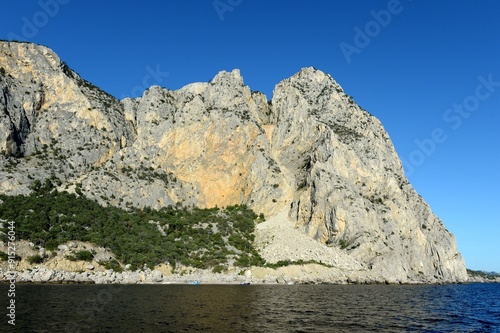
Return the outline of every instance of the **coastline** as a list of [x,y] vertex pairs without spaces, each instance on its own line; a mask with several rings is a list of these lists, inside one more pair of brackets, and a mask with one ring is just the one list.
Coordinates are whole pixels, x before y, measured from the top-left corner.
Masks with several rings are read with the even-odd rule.
[[[335,270],[329,269],[329,274],[318,265],[312,264],[305,265],[294,265],[277,269],[253,267],[243,272],[214,273],[210,271],[196,270],[187,273],[183,272],[179,273],[164,272],[164,269],[154,270],[147,269],[143,270],[116,272],[108,270],[93,272],[86,271],[82,272],[73,272],[50,269],[44,266],[36,266],[31,269],[18,272],[0,272],[1,279],[0,283],[5,284],[14,282],[9,277],[15,276],[15,283],[27,284],[35,283],[44,284],[150,284],[167,285],[171,284],[234,285],[248,284],[257,285],[284,285],[307,284],[357,285],[364,284],[411,285],[429,285],[475,283],[500,283],[500,277],[493,280],[471,277],[466,281],[414,280],[399,281],[379,277],[363,272],[352,272],[348,275],[335,274]],[[312,274],[299,274],[293,276],[286,273],[296,272],[311,273]]]
[[[314,255],[307,257],[302,257],[303,252],[295,251],[298,255],[287,257],[298,261],[316,259],[312,262],[293,263],[275,268],[258,266],[244,267],[230,266],[222,272],[216,273],[211,270],[199,269],[187,266],[172,266],[168,264],[162,264],[149,268],[144,267],[133,270],[130,265],[120,264],[114,267],[106,267],[105,263],[116,260],[116,256],[108,250],[90,243],[75,241],[60,245],[57,250],[49,253],[43,248],[36,248],[32,243],[22,240],[17,242],[15,250],[20,259],[10,262],[0,261],[0,283],[38,283],[61,284],[242,284],[269,285],[320,284],[389,284],[394,285],[439,284],[481,282],[500,282],[500,277],[491,280],[479,275],[469,275],[467,280],[456,278],[447,280],[419,274],[416,278],[397,278],[389,272],[382,273],[369,269],[362,265],[353,265],[348,259],[334,253],[326,257],[335,258],[327,264],[316,262],[322,259],[320,244],[302,241],[303,235],[294,237],[290,230],[282,228],[275,232],[269,226],[273,220],[259,225],[257,234],[261,236],[263,226],[271,236],[285,233],[297,243]],[[75,254],[86,250],[93,253],[92,260],[75,260]],[[264,248],[263,252],[268,261],[275,262],[282,258],[275,256],[276,251],[268,251]],[[44,259],[42,263],[30,263],[29,259],[37,255]]]

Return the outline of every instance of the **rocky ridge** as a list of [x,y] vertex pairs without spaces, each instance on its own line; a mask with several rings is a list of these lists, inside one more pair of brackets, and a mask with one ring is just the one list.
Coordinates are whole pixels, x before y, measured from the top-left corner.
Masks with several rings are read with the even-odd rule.
[[[159,208],[169,205],[208,207],[244,204],[272,219],[258,229],[256,241],[268,261],[312,259],[346,272],[364,271],[382,281],[460,282],[467,280],[465,265],[452,235],[408,182],[390,139],[378,119],[359,107],[329,75],[310,67],[279,83],[275,88],[272,100],[245,85],[239,71],[221,72],[208,83],[194,83],[176,91],[154,86],[145,91],[142,97],[120,101],[84,80],[64,63],[49,48],[27,43],[0,42],[0,194],[29,194],[35,180],[52,179],[61,191],[77,192],[104,205]],[[291,244],[297,232],[308,237],[302,244],[311,244],[313,256],[308,256],[303,247]],[[290,232],[294,237],[281,237]]]

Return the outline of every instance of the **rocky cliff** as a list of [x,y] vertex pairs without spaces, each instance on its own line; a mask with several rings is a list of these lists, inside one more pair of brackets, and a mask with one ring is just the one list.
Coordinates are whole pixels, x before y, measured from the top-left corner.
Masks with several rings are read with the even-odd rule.
[[[313,68],[306,68],[276,85],[271,102],[261,93],[252,91],[244,83],[239,71],[221,72],[208,83],[194,83],[175,91],[155,86],[146,90],[141,98],[118,100],[83,79],[63,62],[49,48],[27,43],[0,42],[0,194],[29,194],[36,180],[52,179],[59,189],[83,195],[107,206],[160,208],[169,205],[191,205],[206,207],[246,204],[267,217],[280,216],[279,225],[294,229],[324,248],[313,260],[331,263],[331,255],[347,258],[341,266],[356,267],[391,281],[466,281],[467,273],[453,236],[409,183],[389,137],[377,118],[360,108],[329,75]],[[302,258],[300,249],[290,250],[294,238],[277,240],[269,235],[281,229],[263,224],[256,238],[267,261]]]

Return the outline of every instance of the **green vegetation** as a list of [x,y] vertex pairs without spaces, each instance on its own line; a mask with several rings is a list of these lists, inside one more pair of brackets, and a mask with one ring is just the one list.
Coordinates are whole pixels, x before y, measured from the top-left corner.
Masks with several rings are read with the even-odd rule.
[[116,272],[122,272],[123,270],[119,262],[114,259],[111,259],[113,260],[102,262],[98,262],[106,269],[111,269]]
[[[154,171],[150,168],[136,173],[139,179],[146,180],[150,182],[152,182],[156,179],[162,180],[167,187],[170,183],[174,183],[178,181],[177,180],[176,177],[172,174],[163,173]],[[129,167],[128,169],[122,169],[129,172],[126,173],[130,175],[131,168]]]
[[345,239],[340,239],[338,242],[341,249],[346,249],[351,250],[356,248],[360,246],[360,243],[355,243],[356,239],[351,239],[349,240]]
[[[233,259],[236,265],[243,267],[264,265],[264,261],[253,246],[255,224],[259,217],[245,205],[230,206],[225,209],[214,208],[210,209],[166,207],[158,211],[147,208],[124,210],[114,207],[103,207],[93,201],[71,194],[54,190],[50,181],[34,181],[32,188],[35,192],[29,196],[0,196],[3,203],[0,207],[0,219],[16,222],[17,239],[27,240],[50,251],[57,249],[57,246],[69,241],[85,241],[110,249],[123,264],[131,264],[131,269],[142,268],[145,264],[151,267],[163,263],[169,263],[174,266],[178,264],[199,268],[221,270],[221,265],[227,265],[229,259]],[[75,254],[75,260],[91,260],[93,254],[85,250]],[[158,228],[162,228],[167,236],[162,236]]]
[[341,248],[341,249],[345,249],[346,248],[350,245],[349,242],[343,239],[341,239],[339,240],[339,244]]
[[93,257],[93,253],[87,250],[83,250],[81,251],[76,252],[74,256],[67,256],[66,258],[72,261],[92,261]]
[[280,267],[284,267],[292,265],[299,265],[312,264],[316,264],[331,268],[333,266],[314,260],[305,261],[300,259],[301,260],[296,261],[286,260],[281,260],[275,263],[268,263],[264,266],[275,269]]
[[[9,259],[9,258],[8,254],[2,251],[0,251],[0,261],[8,261]],[[18,255],[17,254],[13,256],[15,257],[10,257],[10,259],[14,259],[16,261],[20,261],[23,259]]]
[[31,256],[27,258],[27,261],[31,264],[39,264],[43,262],[44,258],[38,254]]
[[500,277],[500,273],[492,272],[479,271],[468,269],[467,268],[467,272],[469,276],[476,277],[480,277],[487,280],[494,280],[499,277]]
[[325,124],[330,127],[339,138],[339,140],[346,144],[351,144],[351,143],[356,141],[363,137],[364,136],[353,129],[338,123],[332,122],[328,124],[326,122]]

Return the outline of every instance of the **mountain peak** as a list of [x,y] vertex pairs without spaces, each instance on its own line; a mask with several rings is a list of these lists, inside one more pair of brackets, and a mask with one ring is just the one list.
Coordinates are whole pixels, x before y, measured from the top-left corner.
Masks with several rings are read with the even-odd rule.
[[224,70],[219,72],[212,80],[211,82],[217,84],[215,83],[220,83],[225,82],[231,84],[235,84],[236,86],[240,85],[244,85],[243,78],[241,74],[239,69],[234,69],[230,72],[228,72]]
[[324,81],[322,80],[326,79],[331,78],[331,76],[316,68],[310,66],[308,67],[304,67],[297,73],[291,78],[304,79],[309,79],[318,82]]

